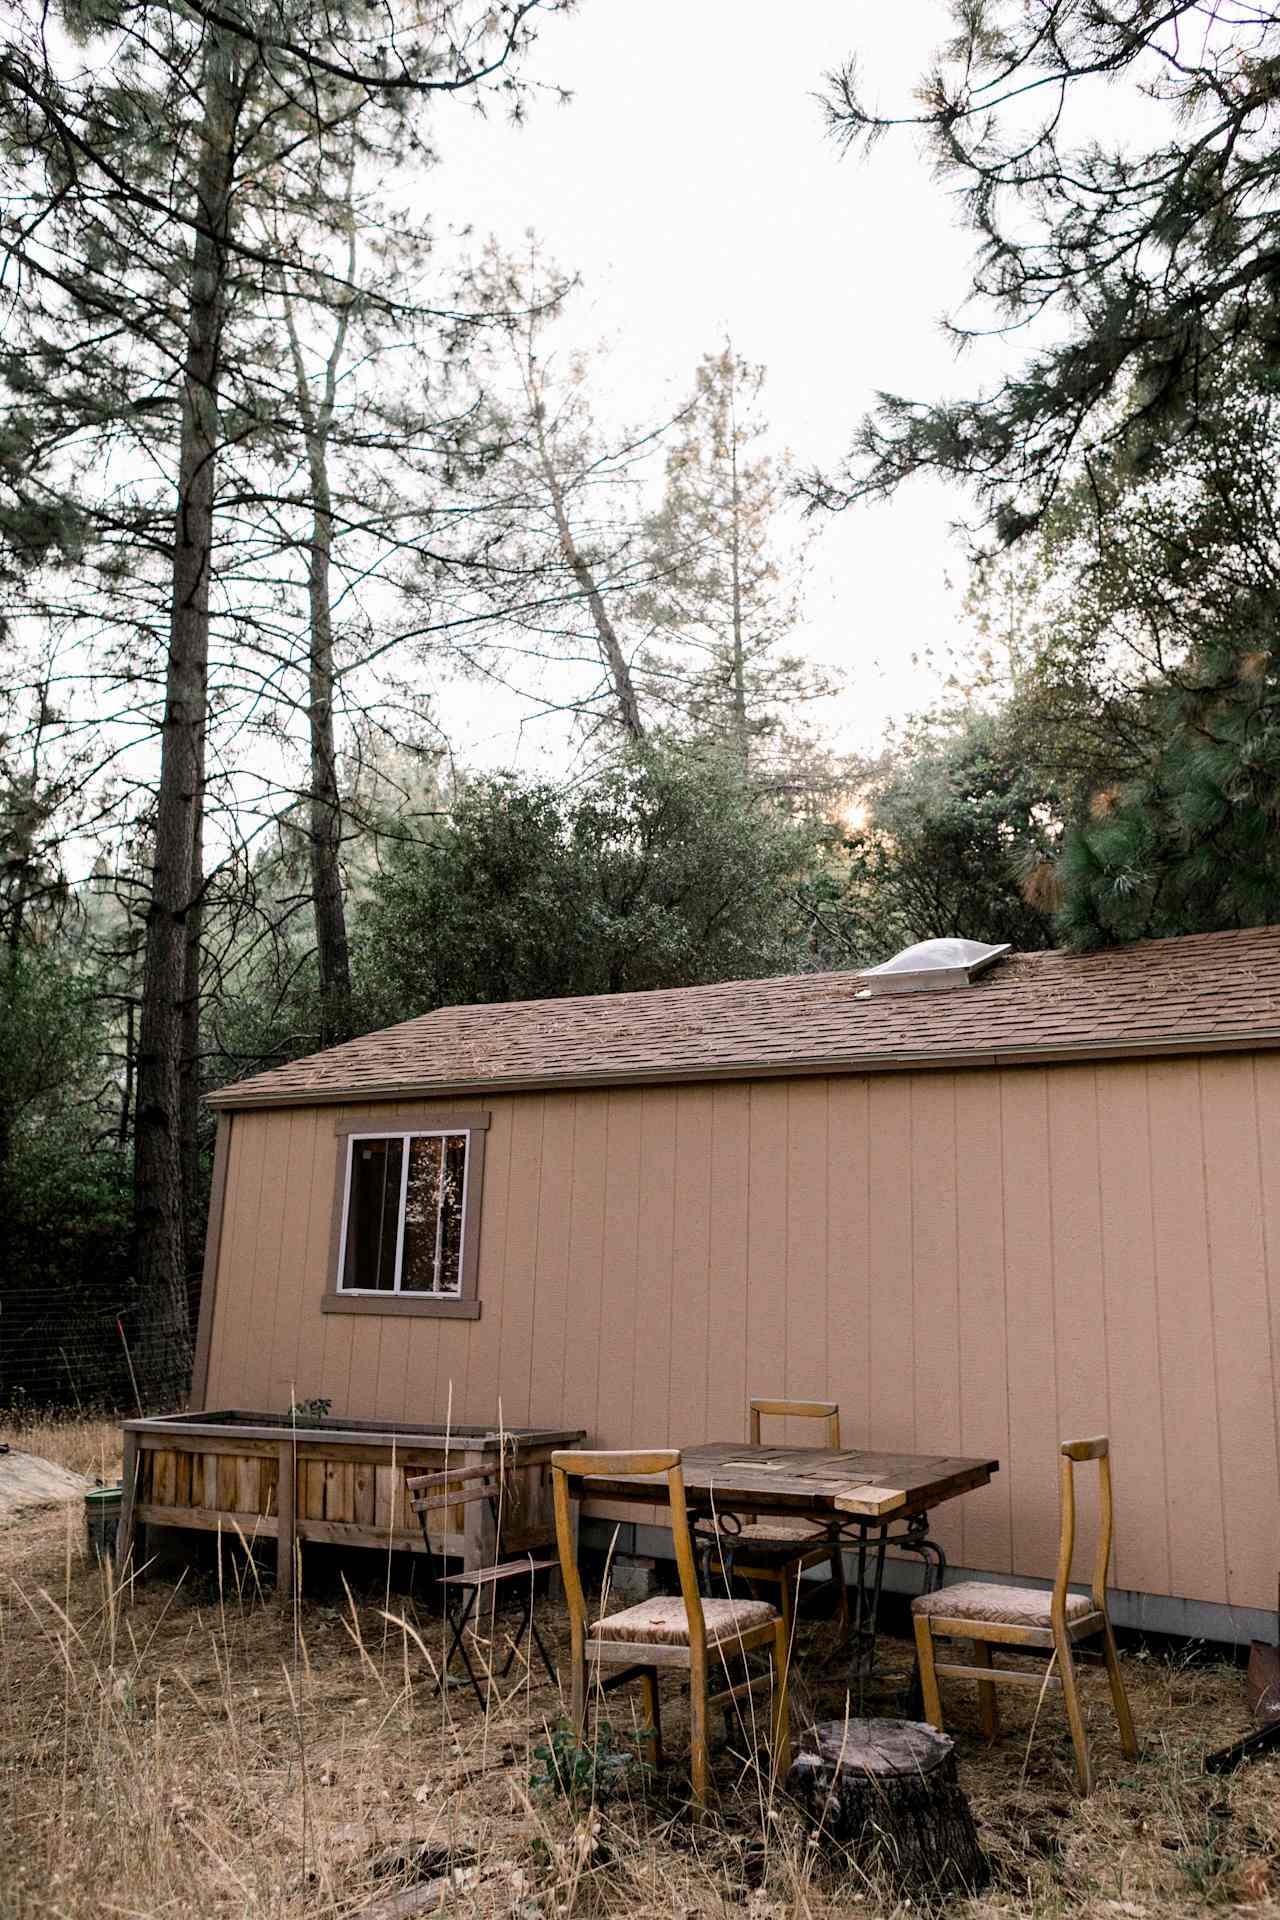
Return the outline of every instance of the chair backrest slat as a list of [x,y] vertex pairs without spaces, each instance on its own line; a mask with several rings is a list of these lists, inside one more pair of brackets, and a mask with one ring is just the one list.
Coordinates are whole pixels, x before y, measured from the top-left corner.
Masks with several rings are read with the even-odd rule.
[[419,1476],[406,1478],[406,1486],[411,1491],[423,1491],[433,1488],[451,1486],[475,1481],[492,1480],[501,1476],[503,1469],[495,1464],[486,1466],[447,1468]]
[[435,1495],[411,1495],[411,1502],[415,1511],[421,1514],[444,1511],[481,1500],[494,1500],[498,1493],[498,1485],[488,1485],[475,1486]]
[[1113,1540],[1113,1496],[1108,1437],[1097,1436],[1061,1444],[1060,1452],[1060,1533],[1059,1552],[1051,1603],[1055,1620],[1061,1625],[1065,1625],[1065,1606],[1074,1557],[1076,1528],[1075,1467],[1079,1462],[1097,1461],[1099,1469],[1100,1508],[1098,1534],[1091,1587],[1092,1603],[1099,1610],[1105,1610],[1105,1594]]
[[753,1397],[749,1403],[749,1437],[751,1444],[761,1445],[761,1416],[771,1418],[820,1419],[826,1422],[826,1445],[838,1449],[840,1445],[839,1403],[827,1401],[808,1401]]
[[689,1624],[691,1651],[696,1660],[705,1654],[705,1626],[688,1521],[680,1451],[672,1448],[643,1451],[605,1451],[559,1450],[552,1453],[551,1461],[557,1541],[575,1656],[579,1658],[586,1631],[586,1604],[577,1559],[571,1500],[571,1481],[594,1476],[638,1477],[662,1474],[666,1481],[672,1534],[681,1592]]
[[485,1499],[495,1504],[507,1489],[506,1497],[510,1499],[513,1489],[509,1477],[497,1463],[491,1466],[448,1469],[406,1479],[406,1488],[414,1511],[422,1517]]

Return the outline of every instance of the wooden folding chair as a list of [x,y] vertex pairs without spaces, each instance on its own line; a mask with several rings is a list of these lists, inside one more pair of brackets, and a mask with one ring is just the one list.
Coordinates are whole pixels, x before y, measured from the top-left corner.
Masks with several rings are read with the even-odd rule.
[[[512,1531],[503,1503],[514,1495],[509,1481],[505,1489],[500,1465],[442,1470],[406,1481],[406,1487],[423,1531],[432,1582],[444,1592],[446,1617],[452,1636],[436,1687],[444,1686],[455,1654],[460,1655],[471,1685],[482,1708],[488,1705],[488,1694],[474,1668],[465,1639],[481,1595],[488,1593],[495,1617],[500,1594],[514,1587],[521,1601],[521,1616],[498,1678],[507,1677],[527,1630],[531,1635],[553,1686],[558,1684],[558,1674],[538,1630],[534,1612],[535,1576],[558,1565],[548,1542],[503,1559],[503,1533]],[[494,1524],[495,1558],[493,1565],[448,1574],[439,1571],[448,1561],[429,1531],[429,1516],[482,1499],[489,1502]]]
[[[1100,1636],[1123,1750],[1128,1758],[1137,1753],[1133,1724],[1106,1604],[1106,1584],[1113,1539],[1113,1501],[1108,1438],[1101,1437],[1062,1444],[1060,1451],[1060,1545],[1052,1591],[969,1581],[919,1597],[912,1602],[925,1717],[940,1732],[943,1728],[938,1675],[976,1680],[984,1734],[993,1741],[999,1733],[997,1685],[1052,1686],[1061,1689],[1075,1753],[1077,1779],[1082,1796],[1091,1792],[1091,1767],[1073,1660],[1073,1647],[1082,1640]],[[1096,1459],[1100,1476],[1100,1523],[1090,1597],[1068,1592],[1076,1533],[1075,1463]],[[1056,1657],[1057,1675],[997,1667],[992,1660],[992,1647],[1049,1652]],[[936,1638],[967,1639],[974,1643],[975,1666],[935,1661],[934,1642]]]
[[[842,1549],[830,1543],[821,1524],[798,1517],[751,1517],[744,1520],[734,1532],[726,1525],[721,1534],[726,1549],[732,1549],[732,1573],[747,1580],[753,1587],[775,1586],[789,1646],[794,1628],[793,1614],[799,1603],[800,1577],[806,1569],[828,1562],[836,1588],[838,1617],[842,1633],[848,1631],[849,1618]],[[749,1403],[749,1438],[752,1445],[761,1445],[762,1417],[822,1420],[825,1424],[825,1446],[840,1449],[839,1404],[826,1401],[800,1401],[754,1398]]]
[[[645,1452],[556,1451],[551,1457],[558,1548],[571,1629],[571,1712],[580,1736],[584,1733],[589,1685],[606,1691],[635,1679],[641,1683],[647,1720],[646,1757],[654,1767],[661,1764],[661,1731],[658,1681],[660,1670],[675,1668],[689,1673],[691,1712],[691,1772],[694,1803],[705,1807],[709,1789],[708,1710],[765,1690],[771,1692],[771,1735],[775,1776],[781,1775],[790,1763],[786,1632],[780,1613],[762,1600],[704,1599],[698,1589],[679,1450],[665,1449]],[[681,1597],[653,1598],[590,1622],[576,1556],[569,1480],[590,1475],[665,1475]],[[769,1653],[769,1671],[732,1683],[727,1660],[758,1648]],[[729,1684],[713,1696],[709,1690],[709,1667],[713,1654],[723,1666]],[[620,1669],[601,1681],[601,1668]]]

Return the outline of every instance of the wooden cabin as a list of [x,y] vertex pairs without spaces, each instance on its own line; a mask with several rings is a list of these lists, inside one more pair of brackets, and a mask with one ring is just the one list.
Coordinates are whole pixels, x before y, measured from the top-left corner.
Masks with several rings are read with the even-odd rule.
[[650,993],[444,1009],[222,1088],[193,1407],[268,1409],[323,1398],[341,1419],[584,1430],[603,1447],[742,1438],[749,1393],[838,1399],[847,1445],[1000,1458],[994,1483],[939,1512],[936,1526],[955,1568],[1036,1579],[1051,1575],[1057,1536],[1055,1447],[1063,1436],[1109,1432],[1118,1487],[1117,1619],[1227,1639],[1270,1630],[1280,1552],[1276,1415],[1280,1368],[1280,928],[1141,943],[1115,952],[918,956],[888,974],[823,973]]

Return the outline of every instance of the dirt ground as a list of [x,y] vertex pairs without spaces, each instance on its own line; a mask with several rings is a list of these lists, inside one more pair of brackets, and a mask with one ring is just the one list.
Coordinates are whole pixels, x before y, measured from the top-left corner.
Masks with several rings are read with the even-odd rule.
[[[663,1688],[668,1762],[660,1779],[646,1779],[633,1760],[634,1689],[611,1698],[614,1737],[599,1740],[600,1773],[575,1804],[548,1784],[546,1754],[560,1715],[560,1699],[539,1668],[517,1668],[488,1714],[459,1686],[435,1693],[428,1664],[442,1652],[442,1621],[423,1595],[392,1586],[366,1555],[354,1593],[333,1566],[318,1567],[296,1607],[282,1610],[242,1561],[144,1583],[127,1606],[83,1553],[83,1517],[75,1508],[24,1516],[0,1530],[0,1917],[81,1920],[90,1915],[352,1917],[407,1888],[431,1883],[448,1913],[550,1920],[553,1915],[731,1915],[751,1920],[921,1911],[810,1848],[797,1814],[752,1765],[750,1730],[740,1727],[717,1759],[718,1812],[700,1829],[688,1817],[684,1711],[674,1681]],[[1073,1792],[1070,1744],[1052,1695],[1033,1730],[1034,1691],[1003,1691],[1004,1738],[992,1749],[981,1742],[972,1690],[954,1684],[946,1697],[961,1771],[994,1875],[984,1895],[945,1906],[959,1920],[1014,1916],[1144,1916],[1239,1912],[1280,1918],[1280,1759],[1266,1760],[1223,1782],[1202,1773],[1202,1754],[1246,1729],[1240,1669],[1188,1649],[1128,1648],[1124,1663],[1141,1741],[1137,1761],[1122,1759],[1100,1670],[1083,1681],[1099,1787],[1086,1803]],[[841,1665],[826,1658],[833,1629],[816,1621],[800,1634],[797,1717],[839,1718],[847,1708]],[[91,1476],[115,1472],[110,1428],[85,1424],[7,1437]],[[872,1711],[896,1712],[910,1667],[907,1641],[886,1638]],[[562,1648],[563,1614],[544,1602],[543,1629]]]

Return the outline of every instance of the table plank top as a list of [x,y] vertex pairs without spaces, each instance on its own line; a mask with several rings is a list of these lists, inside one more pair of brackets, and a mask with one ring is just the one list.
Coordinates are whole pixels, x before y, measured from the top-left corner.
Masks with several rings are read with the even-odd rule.
[[[745,1510],[759,1514],[805,1513],[827,1518],[904,1520],[988,1482],[999,1469],[999,1460],[850,1449],[753,1445],[731,1440],[682,1449],[683,1471],[688,1507],[697,1512]],[[593,1476],[580,1482],[582,1497],[655,1504],[665,1503],[667,1485],[663,1476]]]

